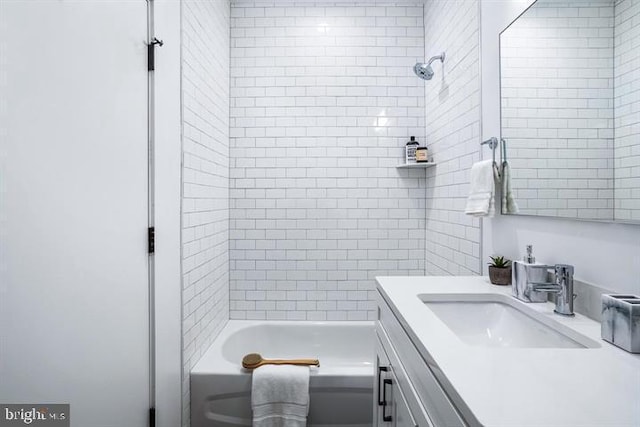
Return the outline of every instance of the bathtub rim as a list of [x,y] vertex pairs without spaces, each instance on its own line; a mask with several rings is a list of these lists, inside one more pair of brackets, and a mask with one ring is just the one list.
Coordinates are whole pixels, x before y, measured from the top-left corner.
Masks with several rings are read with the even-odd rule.
[[[229,375],[250,374],[250,372],[242,368],[240,362],[232,363],[225,358],[222,352],[223,344],[231,335],[243,329],[264,324],[279,326],[290,326],[294,324],[298,325],[319,326],[327,325],[332,326],[353,326],[370,329],[373,338],[375,338],[375,321],[311,321],[307,320],[301,321],[279,320],[229,320],[197,362],[190,370],[190,376],[211,375]],[[373,370],[374,362],[373,347],[369,365],[329,367],[314,368],[310,367],[311,376],[341,376],[345,375],[371,377]]]

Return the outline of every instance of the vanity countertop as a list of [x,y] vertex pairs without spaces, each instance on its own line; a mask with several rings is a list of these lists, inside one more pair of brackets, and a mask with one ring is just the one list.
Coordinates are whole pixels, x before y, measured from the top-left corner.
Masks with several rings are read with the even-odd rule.
[[426,362],[433,368],[434,373],[456,405],[463,403],[480,424],[486,427],[501,427],[640,426],[640,355],[630,354],[600,339],[600,323],[578,314],[574,317],[564,317],[553,313],[554,303],[533,303],[528,305],[542,316],[546,316],[601,344],[598,348],[575,349],[569,348],[492,348],[473,346],[463,342],[418,298],[419,294],[499,294],[511,296],[511,286],[492,286],[487,277],[467,276],[458,277],[417,276],[413,277],[377,277],[378,289]]

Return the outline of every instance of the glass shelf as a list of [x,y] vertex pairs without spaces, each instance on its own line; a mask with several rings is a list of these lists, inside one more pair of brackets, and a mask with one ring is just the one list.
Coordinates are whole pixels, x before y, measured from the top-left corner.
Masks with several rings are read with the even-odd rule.
[[421,163],[401,164],[396,166],[397,169],[404,169],[423,168],[427,168],[436,165],[436,163],[434,162],[421,162]]

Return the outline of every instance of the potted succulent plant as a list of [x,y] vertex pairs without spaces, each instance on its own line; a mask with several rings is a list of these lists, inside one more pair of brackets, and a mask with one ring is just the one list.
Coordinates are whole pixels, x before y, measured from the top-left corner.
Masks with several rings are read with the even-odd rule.
[[512,274],[511,261],[503,256],[489,256],[492,261],[489,265],[489,275],[491,283],[497,285],[511,285],[511,280]]

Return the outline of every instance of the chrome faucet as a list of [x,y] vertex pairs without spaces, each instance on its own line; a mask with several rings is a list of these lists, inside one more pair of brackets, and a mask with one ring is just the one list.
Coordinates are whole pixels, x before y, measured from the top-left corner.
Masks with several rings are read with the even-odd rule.
[[527,287],[532,291],[537,292],[556,293],[556,306],[554,310],[555,313],[566,316],[574,316],[574,300],[575,296],[573,292],[573,279],[574,267],[570,265],[560,264],[555,265],[532,265],[528,268],[533,268],[552,269],[554,272],[554,282],[547,282],[527,281]]

